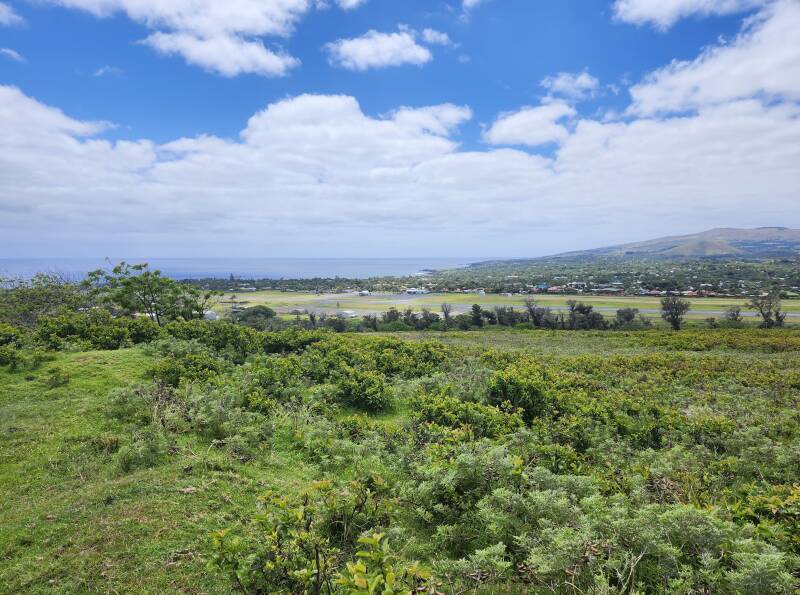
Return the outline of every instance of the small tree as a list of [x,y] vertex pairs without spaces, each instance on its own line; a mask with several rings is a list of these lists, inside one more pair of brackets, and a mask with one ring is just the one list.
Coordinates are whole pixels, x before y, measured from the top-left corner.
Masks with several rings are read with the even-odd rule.
[[475,326],[482,327],[484,322],[482,307],[478,304],[473,304],[471,311],[472,324]]
[[217,292],[203,292],[193,287],[162,276],[160,270],[151,271],[146,263],[132,265],[122,262],[109,272],[101,269],[89,273],[83,285],[98,297],[99,301],[126,315],[144,314],[162,326],[171,320],[182,320],[201,319]]
[[743,321],[741,312],[742,308],[739,306],[732,306],[727,309],[725,314],[725,318],[728,323],[735,325],[738,325]]
[[759,327],[764,328],[780,327],[783,326],[786,314],[780,311],[781,306],[779,292],[770,292],[769,294],[754,297],[747,303],[747,308],[756,310],[762,321]]
[[87,308],[92,305],[91,296],[79,285],[56,273],[40,273],[29,279],[0,279],[0,321],[6,321],[18,326],[34,326],[41,317],[52,316]]
[[677,296],[668,296],[661,299],[661,315],[663,319],[669,323],[674,330],[680,330],[683,323],[683,317],[691,308],[690,303],[686,300]]
[[444,319],[444,323],[445,331],[450,325],[451,321],[452,305],[448,303],[442,303],[440,307]]

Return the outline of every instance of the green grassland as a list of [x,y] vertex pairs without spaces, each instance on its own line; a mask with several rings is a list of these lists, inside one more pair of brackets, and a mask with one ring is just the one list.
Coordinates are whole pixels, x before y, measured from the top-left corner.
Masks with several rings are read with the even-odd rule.
[[[192,435],[176,435],[167,458],[158,466],[121,473],[113,455],[132,437],[131,429],[107,417],[109,392],[114,389],[144,380],[144,368],[153,362],[138,349],[62,354],[34,372],[0,372],[0,545],[0,593],[43,592],[224,592],[228,587],[225,578],[205,571],[209,532],[251,515],[258,495],[269,488],[290,489],[309,479],[303,466],[289,452],[276,457],[266,453],[256,465],[242,463],[209,447],[209,442]],[[49,388],[46,379],[50,370],[58,368],[70,378],[65,386]]]
[[[498,306],[511,306],[522,309],[526,299],[534,299],[540,306],[558,309],[566,309],[568,300],[574,299],[592,305],[605,316],[613,318],[615,311],[620,308],[639,308],[646,317],[659,319],[660,299],[656,297],[639,296],[625,297],[578,295],[522,295],[446,293],[418,295],[394,294],[377,294],[362,296],[352,293],[332,293],[288,292],[271,290],[223,295],[215,308],[222,313],[229,311],[231,296],[236,295],[236,300],[246,307],[267,305],[283,315],[295,310],[304,310],[333,313],[343,310],[351,310],[358,314],[381,313],[393,307],[403,310],[409,308],[419,311],[425,307],[437,313],[442,302],[454,305],[454,313],[466,312],[475,302],[486,308]],[[740,306],[746,316],[745,298],[689,298],[692,308],[686,318],[698,320],[713,316],[721,317],[730,306]],[[787,320],[790,324],[795,316],[800,316],[800,300],[783,300],[782,309],[790,314]]]
[[[502,331],[336,335],[320,334],[284,345],[283,354],[253,359],[259,347],[216,336],[203,325],[185,325],[161,346],[55,354],[41,365],[0,371],[0,592],[227,592],[238,589],[229,572],[206,568],[216,554],[210,534],[224,528],[254,544],[260,539],[251,522],[267,490],[295,499],[315,479],[356,486],[362,477],[380,477],[394,496],[383,517],[401,559],[417,559],[469,589],[473,565],[462,577],[456,559],[501,541],[519,568],[540,564],[538,573],[506,571],[481,592],[592,592],[615,564],[627,564],[626,549],[648,538],[657,552],[644,551],[640,569],[630,575],[632,591],[687,592],[704,586],[714,592],[788,593],[797,588],[798,518],[800,499],[800,332],[785,329],[659,332]],[[513,515],[506,520],[527,536],[517,544],[498,526],[484,524],[486,514],[513,486],[570,510],[566,517],[540,512],[560,529],[540,544]],[[534,411],[520,434],[518,416],[490,403],[498,382],[516,382],[514,374],[544,382],[550,410]],[[137,401],[140,393],[128,389],[123,413],[114,390],[168,376],[174,368],[179,372],[176,413],[169,402]],[[576,575],[567,582],[560,561],[574,545],[609,548],[605,557],[567,567]],[[666,544],[675,538],[636,533],[669,517],[693,535],[691,545]],[[621,519],[597,521],[597,505],[626,519],[626,529],[608,529]],[[150,456],[146,432],[157,433],[164,449]],[[243,337],[275,344],[271,334],[241,333]],[[225,390],[251,395],[234,407]],[[457,588],[442,577],[436,589],[454,593]],[[208,431],[209,406],[222,421]],[[548,481],[553,491],[536,492],[536,481]],[[660,577],[667,560],[676,566],[668,578]],[[458,421],[464,413],[487,416]],[[584,503],[575,493],[593,493]]]

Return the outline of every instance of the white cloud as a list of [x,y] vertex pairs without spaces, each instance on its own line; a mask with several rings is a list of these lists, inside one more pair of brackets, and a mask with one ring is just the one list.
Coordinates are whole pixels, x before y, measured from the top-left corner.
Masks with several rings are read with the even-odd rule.
[[24,62],[26,61],[24,57],[14,50],[9,48],[0,48],[0,55],[15,61],[20,62]]
[[[575,246],[574,230],[581,229],[581,242],[632,239],[679,228],[712,211],[717,222],[731,225],[800,224],[796,207],[800,185],[800,108],[793,105],[766,105],[752,99],[703,108],[690,117],[637,119],[610,123],[578,118],[573,128],[554,133],[561,146],[551,158],[506,148],[464,152],[451,136],[470,115],[468,108],[451,105],[399,109],[382,118],[368,117],[353,97],[304,95],[271,104],[248,121],[237,141],[206,135],[159,144],[147,140],[110,142],[99,136],[105,124],[77,121],[8,87],[0,87],[0,212],[0,248],[6,253],[30,248],[46,255],[58,246],[66,254],[71,241],[141,253],[154,250],[190,253],[210,244],[234,254],[247,250],[282,250],[287,254],[319,254],[321,245],[331,253],[360,253],[367,244],[374,253],[429,253],[446,240],[455,253],[476,250],[485,254],[550,252]],[[570,106],[554,104],[531,109],[555,108],[569,116]],[[413,227],[414,246],[405,242]],[[533,142],[527,133],[518,142]]]
[[408,64],[419,65],[429,62],[432,58],[431,52],[416,42],[414,32],[402,29],[394,33],[382,33],[372,30],[358,38],[348,39],[340,39],[325,46],[332,64],[351,70],[361,71],[373,68],[381,68]]
[[547,77],[540,82],[541,86],[548,90],[551,94],[564,96],[571,99],[578,100],[593,96],[597,92],[599,85],[599,81],[587,71],[579,73],[573,73],[561,72],[554,76]]
[[113,247],[118,253],[237,254],[333,255],[372,254],[441,254],[445,245],[454,253],[533,254],[619,242],[693,229],[713,212],[714,224],[731,226],[800,225],[800,112],[796,56],[788,33],[797,29],[796,4],[784,2],[768,8],[731,44],[708,50],[695,60],[661,69],[634,88],[632,109],[619,121],[580,116],[565,100],[555,100],[500,116],[484,135],[489,144],[537,146],[553,142],[552,151],[538,153],[499,146],[469,151],[459,144],[458,128],[472,116],[467,106],[401,107],[380,118],[365,114],[353,96],[302,95],[273,103],[251,117],[235,139],[202,134],[161,144],[147,139],[111,142],[102,136],[109,124],[79,121],[10,87],[0,87],[0,252],[11,255],[70,254],[78,249],[106,253]]
[[[155,31],[143,43],[163,53],[183,55],[187,62],[227,76],[250,73],[272,76],[281,76],[299,63],[294,57],[266,48],[259,37],[268,36],[286,37],[292,33],[297,22],[312,7],[311,0],[138,0],[48,0],[65,7],[84,10],[98,17],[107,17],[119,12]],[[354,2],[345,0],[347,7],[355,6]]]
[[460,125],[472,118],[472,111],[466,106],[458,106],[451,104],[442,104],[442,105],[419,108],[400,108],[393,113],[392,118],[398,125],[420,132],[427,132],[437,135],[445,136]]
[[663,30],[667,29],[680,19],[691,16],[726,15],[751,9],[765,4],[770,0],[615,0],[614,11],[616,18],[622,21],[638,24],[650,23]]
[[487,1],[488,0],[463,0],[463,6],[464,10],[469,10],[476,7],[481,4]]
[[336,0],[337,5],[341,8],[345,10],[350,10],[356,8],[360,6],[366,2],[366,0]]
[[299,65],[299,60],[283,52],[275,52],[264,47],[262,41],[247,41],[236,36],[220,35],[209,38],[200,38],[186,33],[166,33],[156,32],[143,42],[164,54],[178,54],[183,56],[187,62],[228,77],[232,77],[245,73],[251,73],[272,76],[280,76]]
[[488,143],[495,145],[525,145],[534,147],[554,142],[563,142],[569,135],[568,129],[558,122],[564,119],[576,115],[576,110],[563,101],[554,101],[535,107],[526,107],[514,112],[501,115],[485,133],[484,138]]
[[24,24],[24,19],[15,12],[11,6],[4,2],[0,2],[0,25],[7,26],[12,26]]
[[120,76],[125,73],[122,69],[109,65],[105,65],[94,71],[93,76],[97,77],[110,76]]
[[421,32],[422,39],[427,43],[448,46],[453,43],[447,33],[441,32],[430,28],[426,28]]
[[640,83],[631,88],[633,103],[629,111],[640,114],[690,110],[705,105],[762,95],[772,98],[800,100],[800,43],[797,38],[800,27],[800,3],[795,0],[783,0],[767,7],[755,18],[749,20],[744,30],[732,43],[709,48],[693,61],[675,62],[655,72]]

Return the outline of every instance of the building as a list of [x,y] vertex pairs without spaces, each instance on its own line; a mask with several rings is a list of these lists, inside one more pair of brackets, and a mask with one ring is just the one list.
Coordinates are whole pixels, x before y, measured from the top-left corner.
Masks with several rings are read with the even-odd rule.
[[405,292],[406,294],[415,295],[427,294],[431,292],[430,291],[426,289],[422,288],[407,288]]

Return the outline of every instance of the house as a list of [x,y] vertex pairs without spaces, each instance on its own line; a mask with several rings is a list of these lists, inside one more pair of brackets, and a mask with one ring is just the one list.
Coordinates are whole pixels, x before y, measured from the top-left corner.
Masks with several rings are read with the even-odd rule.
[[358,292],[359,297],[360,296],[370,296],[371,294],[372,293],[368,290],[362,290]]
[[427,294],[430,293],[429,290],[422,288],[407,288],[405,292],[406,294],[415,295]]

